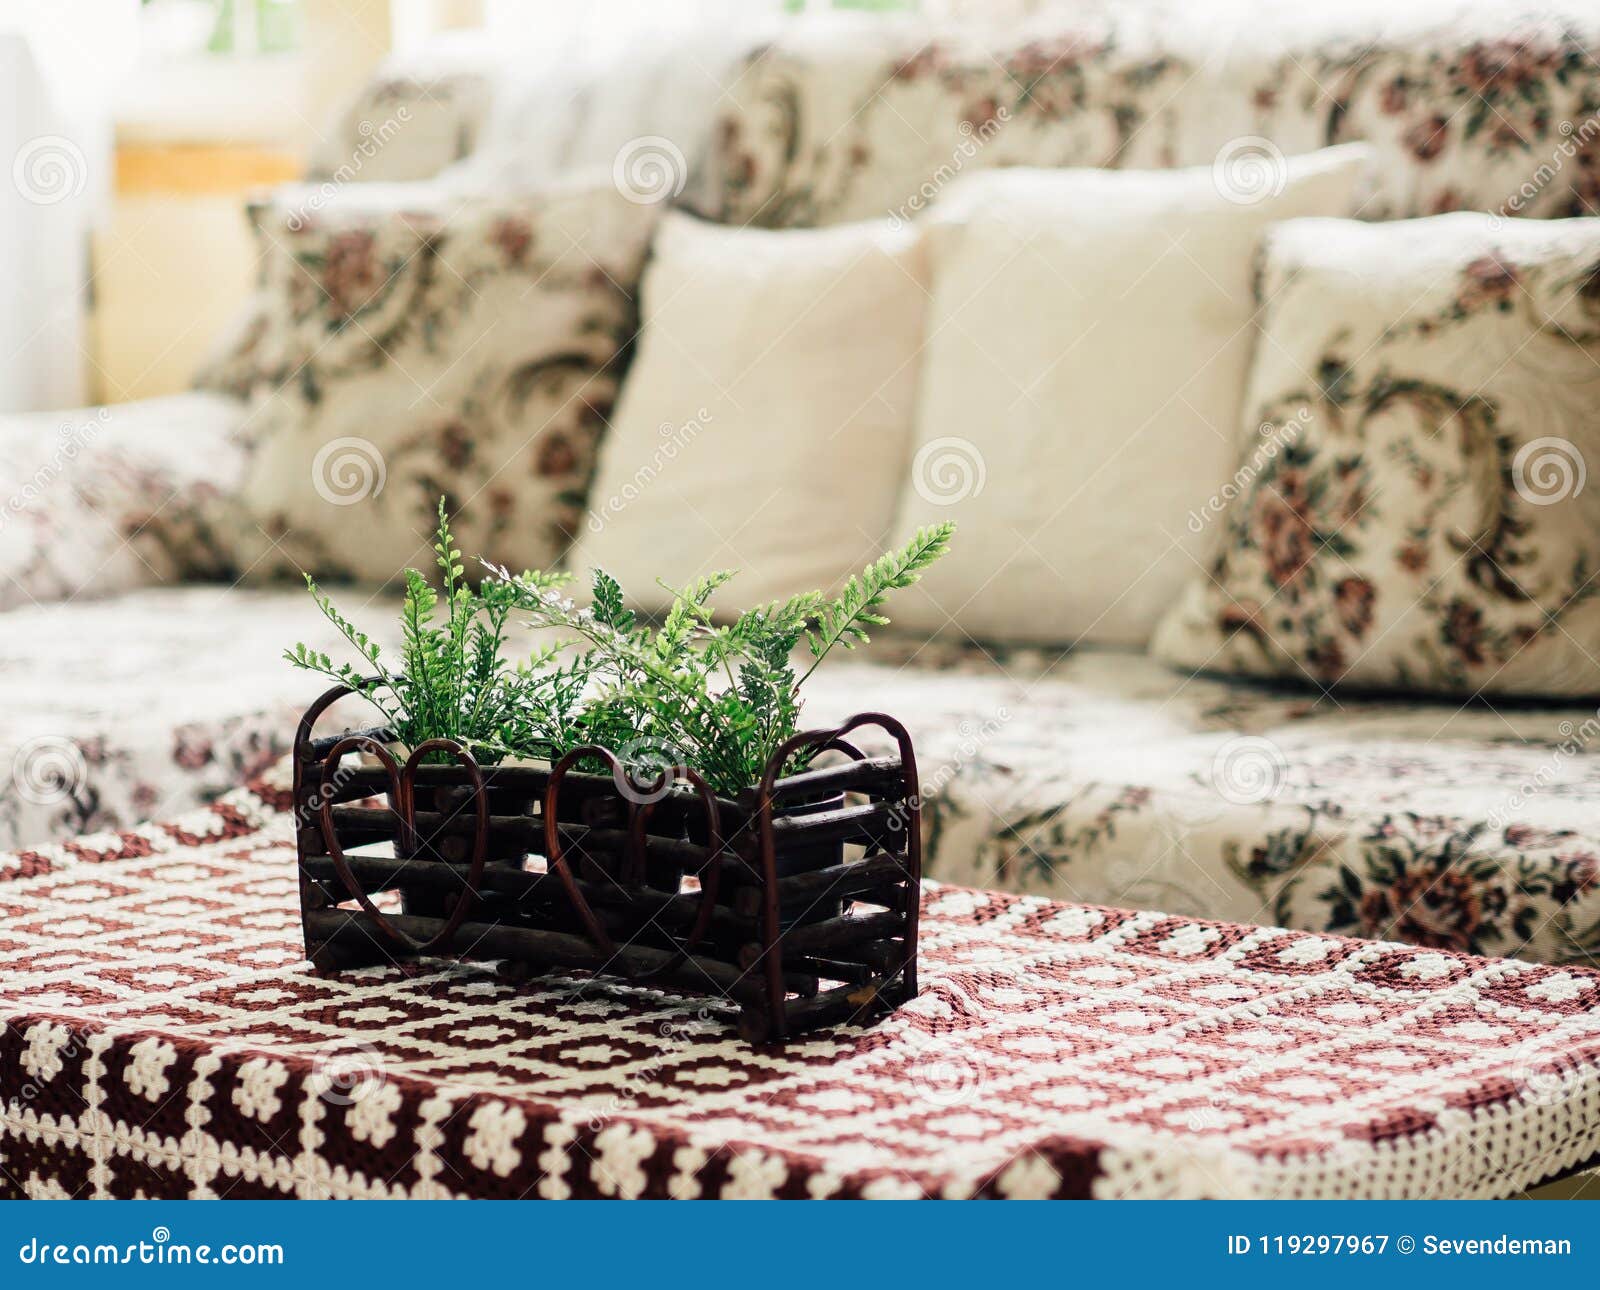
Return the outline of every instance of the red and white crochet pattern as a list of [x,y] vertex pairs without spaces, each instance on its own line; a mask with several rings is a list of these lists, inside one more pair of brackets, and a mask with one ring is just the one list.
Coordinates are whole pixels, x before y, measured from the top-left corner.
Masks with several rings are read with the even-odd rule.
[[569,977],[513,985],[488,966],[441,963],[320,978],[302,961],[290,829],[281,790],[263,783],[175,821],[0,857],[0,1196],[322,1197],[1509,1196],[1600,1154],[1600,973],[936,886],[925,894],[922,996],[875,1026],[828,1031],[782,1047],[754,1050],[732,1035],[722,1004]]

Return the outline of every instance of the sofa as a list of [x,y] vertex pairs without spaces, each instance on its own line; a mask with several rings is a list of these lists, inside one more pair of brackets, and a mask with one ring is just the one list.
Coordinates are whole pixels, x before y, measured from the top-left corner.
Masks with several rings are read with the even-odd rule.
[[[889,633],[811,686],[806,717],[816,725],[866,706],[899,714],[916,738],[925,793],[926,874],[940,880],[1086,902],[1385,939],[1556,964],[1589,960],[1600,947],[1600,760],[1589,750],[1600,720],[1592,704],[1395,696],[1181,673],[1132,648],[1020,646]],[[1208,165],[1230,139],[1264,138],[1286,153],[1362,139],[1378,150],[1380,185],[1365,214],[1393,219],[1471,208],[1515,219],[1595,214],[1600,208],[1600,148],[1588,126],[1600,110],[1600,27],[1577,9],[1519,13],[1453,4],[1230,19],[1178,5],[1071,6],[1001,32],[887,21],[783,32],[716,65],[714,91],[697,65],[703,131],[672,201],[720,223],[790,229],[917,212],[933,175],[1003,165],[1145,168]],[[259,773],[285,752],[296,718],[318,687],[278,657],[293,640],[332,645],[302,587],[233,586],[249,570],[214,524],[215,502],[240,486],[253,454],[241,377],[260,334],[246,315],[187,394],[145,403],[9,420],[1,429],[9,503],[1,514],[0,763],[12,766],[12,791],[0,796],[0,846],[28,861],[85,832],[112,836],[141,820],[175,815]],[[585,136],[578,120],[541,116],[541,91],[494,51],[452,47],[391,64],[365,89],[318,151],[306,191],[358,206],[362,186],[420,193],[553,178],[552,171],[611,156],[616,140]],[[394,600],[394,586],[348,593],[381,621]],[[538,158],[515,151],[533,118],[552,122]],[[638,95],[621,136],[650,134],[649,102]],[[983,148],[961,147],[1004,109],[1011,124]],[[398,117],[415,126],[388,138],[380,123]]]

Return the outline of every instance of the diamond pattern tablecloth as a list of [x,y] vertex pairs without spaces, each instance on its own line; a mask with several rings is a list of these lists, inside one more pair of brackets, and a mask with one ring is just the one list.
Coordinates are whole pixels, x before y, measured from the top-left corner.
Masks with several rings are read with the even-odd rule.
[[55,1196],[1468,1196],[1507,1195],[1593,1159],[1600,1149],[1600,974],[932,885],[924,896],[922,996],[873,1028],[827,1031],[779,1048],[753,1050],[733,1036],[723,1004],[567,977],[512,984],[490,966],[441,963],[320,978],[302,961],[287,794],[274,780],[171,822],[0,857],[0,1195]]

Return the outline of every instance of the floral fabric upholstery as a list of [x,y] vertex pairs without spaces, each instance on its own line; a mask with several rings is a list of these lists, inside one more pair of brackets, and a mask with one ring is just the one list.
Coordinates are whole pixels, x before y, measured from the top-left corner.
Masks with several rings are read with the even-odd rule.
[[1155,635],[1154,652],[1178,664],[1255,675],[1463,694],[1600,694],[1600,499],[1585,485],[1586,463],[1600,458],[1600,220],[1495,222],[1488,215],[1459,214],[1383,225],[1312,219],[1283,224],[1267,236],[1259,282],[1263,326],[1238,443],[1237,495],[1219,519],[1224,535],[1214,567],[1196,575]]
[[[309,675],[292,671],[280,654],[299,639],[316,649],[335,649],[338,642],[305,593],[255,591],[218,584],[142,590],[106,599],[19,608],[0,615],[0,846],[12,847],[116,829],[204,803],[263,771],[291,748],[294,724],[309,702],[326,687]],[[396,605],[386,601],[371,607],[373,617],[393,620]],[[367,597],[350,597],[352,610]]]
[[491,106],[494,80],[490,68],[471,59],[464,65],[416,60],[392,63],[373,77],[343,109],[330,132],[317,145],[308,164],[308,178],[316,184],[339,185],[351,182],[406,182],[430,179],[455,162],[470,155],[478,143]]
[[619,357],[635,328],[632,294],[656,214],[609,189],[556,188],[534,197],[460,199],[400,186],[370,186],[311,210],[300,190],[286,190],[259,223],[264,235],[266,309],[232,357],[215,365],[223,384],[249,383],[251,465],[230,515],[240,571],[256,579],[311,569],[322,576],[388,581],[408,565],[425,566],[437,499],[447,495],[462,548],[519,568],[554,564],[577,525],[599,435],[617,392]]
[[213,341],[191,381],[192,389],[242,400],[247,399],[258,379],[260,354],[271,315],[270,297],[263,287],[257,286],[228,325]]
[[1600,211],[1600,62],[1600,27],[1592,15],[1519,18],[1479,5],[1437,0],[1397,14],[1340,9],[1335,23],[1305,6],[1256,7],[1245,21],[1202,5],[1057,8],[1025,36],[1007,37],[884,24],[831,40],[796,32],[758,53],[734,85],[706,166],[706,212],[720,219],[776,227],[916,214],[964,169],[1009,165],[1141,168],[1216,164],[1223,182],[1270,184],[1282,156],[1358,139],[1375,145],[1377,188],[1363,214],[1377,219],[1468,208],[1542,217]]
[[1600,785],[1600,759],[1588,753],[1600,731],[1594,710],[1355,699],[1174,672],[1146,656],[1109,650],[988,652],[875,641],[872,659],[818,673],[806,716],[813,725],[866,707],[898,714],[912,726],[926,795],[927,873],[942,880],[1114,905],[1283,925],[1549,962],[1588,962],[1600,947],[1600,833],[1593,807]]
[[[1379,148],[1379,188],[1367,212],[1375,219],[1481,208],[1511,215],[1560,216],[1600,211],[1599,28],[1591,8],[1548,0],[1505,8],[1460,0],[1340,8],[1330,15],[1300,5],[1256,6],[1247,14],[1174,0],[1077,0],[1024,17],[972,6],[990,25],[901,22],[876,16],[857,24],[797,25],[716,79],[727,103],[710,146],[655,117],[640,116],[635,134],[669,136],[694,173],[682,199],[710,217],[777,227],[916,213],[955,172],[991,165],[1171,166],[1212,164],[1226,144],[1247,165],[1256,140],[1288,155],[1361,138]],[[317,182],[427,179],[465,158],[515,146],[492,126],[525,97],[528,69],[491,48],[460,47],[391,64],[363,89],[313,158],[310,175]],[[601,82],[584,87],[589,96],[622,90]],[[689,49],[690,63],[706,64],[706,50]]]
[[[809,680],[806,724],[818,726],[865,708],[895,713],[912,727],[926,795],[927,873],[942,880],[1094,903],[1288,926],[1550,962],[1587,962],[1600,948],[1600,759],[1584,754],[1600,732],[1593,710],[1358,700],[1207,677],[1189,679],[1140,654],[1107,650],[986,652],[888,637]],[[207,801],[287,751],[297,715],[323,688],[317,678],[290,670],[278,655],[292,641],[335,648],[305,592],[228,590],[221,587],[149,590],[106,601],[11,612],[0,635],[0,769],[31,788],[0,795],[0,846],[15,847],[131,824]],[[348,592],[340,602],[362,622],[391,619],[394,602]]]
[[0,417],[0,610],[94,596],[211,573],[230,559],[211,522],[218,500],[236,491],[244,458],[236,440],[245,409],[235,401],[212,394],[193,393],[107,407]]

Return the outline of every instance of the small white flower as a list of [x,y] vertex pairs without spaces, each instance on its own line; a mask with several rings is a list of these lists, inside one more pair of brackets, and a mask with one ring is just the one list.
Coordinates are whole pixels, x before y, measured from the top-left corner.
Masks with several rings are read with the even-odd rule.
[[131,1092],[152,1102],[157,1101],[168,1092],[169,1084],[165,1069],[175,1061],[177,1051],[171,1044],[152,1036],[135,1043],[129,1050],[132,1060],[125,1071],[124,1078]]
[[22,1064],[30,1078],[41,1081],[53,1080],[65,1068],[61,1053],[70,1040],[70,1033],[65,1025],[58,1023],[39,1023],[29,1028],[27,1033],[28,1043],[22,1057]]
[[673,1160],[675,1171],[668,1184],[668,1193],[674,1199],[683,1200],[700,1199],[703,1195],[703,1190],[697,1176],[710,1158],[704,1149],[693,1146],[683,1146],[674,1151]]
[[1060,1176],[1050,1163],[1031,1152],[1014,1161],[997,1180],[996,1186],[1001,1195],[1011,1198],[1026,1199],[1041,1199],[1053,1197],[1060,1183]]
[[656,1150],[656,1140],[648,1131],[623,1124],[611,1124],[595,1138],[594,1178],[600,1193],[630,1199],[643,1194],[647,1179],[641,1164]]
[[233,1091],[232,1100],[242,1113],[264,1122],[270,1121],[282,1108],[282,1101],[277,1094],[289,1075],[284,1065],[263,1058],[252,1058],[243,1063],[239,1070],[239,1082]]
[[347,1118],[353,1137],[370,1143],[375,1148],[382,1148],[395,1136],[394,1113],[399,1110],[402,1100],[401,1092],[393,1084],[385,1082],[371,1085],[364,1096],[353,1101]]
[[752,1150],[740,1152],[729,1161],[728,1176],[720,1194],[725,1199],[771,1199],[787,1179],[788,1167],[779,1156]]
[[463,1146],[469,1160],[478,1169],[492,1172],[502,1177],[509,1176],[521,1157],[516,1143],[527,1127],[526,1117],[518,1107],[497,1103],[484,1103],[475,1109],[469,1122],[469,1134]]
[[537,1163],[542,1175],[537,1189],[542,1199],[568,1199],[571,1195],[571,1188],[563,1178],[570,1165],[570,1155],[567,1149],[576,1136],[576,1129],[567,1124],[550,1124],[545,1130],[546,1149],[538,1155]]

